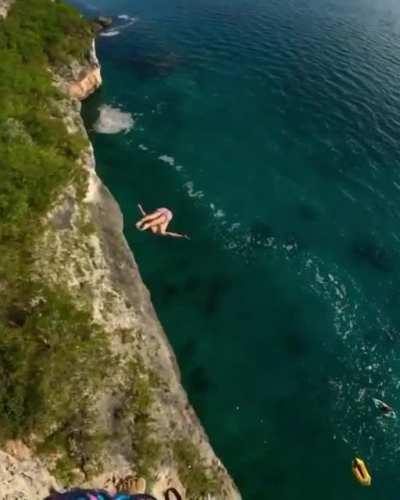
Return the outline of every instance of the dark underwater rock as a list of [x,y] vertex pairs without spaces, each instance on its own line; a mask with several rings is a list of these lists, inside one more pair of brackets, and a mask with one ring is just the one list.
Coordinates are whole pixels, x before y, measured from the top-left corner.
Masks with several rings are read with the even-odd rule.
[[370,237],[364,237],[354,242],[352,250],[354,257],[358,260],[369,264],[369,266],[378,271],[387,273],[393,271],[393,262],[389,251],[381,244]]
[[104,16],[100,16],[94,21],[96,22],[104,28],[104,29],[109,27],[113,24],[113,20],[112,17]]

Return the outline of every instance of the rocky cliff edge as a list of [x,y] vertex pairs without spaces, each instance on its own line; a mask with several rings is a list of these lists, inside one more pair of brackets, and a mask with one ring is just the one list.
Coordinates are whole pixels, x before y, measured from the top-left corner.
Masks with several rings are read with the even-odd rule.
[[[37,262],[35,279],[56,285],[62,282],[75,298],[77,306],[83,305],[90,310],[93,324],[106,335],[113,360],[104,383],[92,397],[90,411],[90,428],[86,435],[78,428],[70,435],[66,452],[40,453],[36,436],[30,436],[23,442],[9,442],[0,456],[0,497],[5,500],[40,499],[53,487],[60,489],[78,485],[103,486],[111,480],[132,473],[146,477],[150,492],[160,499],[167,486],[174,486],[188,499],[240,499],[240,494],[220,460],[215,455],[182,387],[176,360],[152,305],[149,293],[142,281],[138,267],[123,235],[123,217],[117,204],[96,173],[93,147],[88,143],[80,162],[85,178],[85,191],[83,196],[75,184],[69,184],[46,219],[46,230],[36,248]],[[80,102],[101,86],[100,68],[93,44],[85,64],[73,63],[56,82],[68,95],[59,106],[70,133],[79,131],[87,137],[80,114]],[[68,453],[75,457],[67,473],[57,465],[70,463]],[[92,447],[88,449],[79,448],[83,441],[89,439]],[[3,1],[0,5],[0,13],[6,6]],[[56,434],[59,429],[52,429],[48,432]]]

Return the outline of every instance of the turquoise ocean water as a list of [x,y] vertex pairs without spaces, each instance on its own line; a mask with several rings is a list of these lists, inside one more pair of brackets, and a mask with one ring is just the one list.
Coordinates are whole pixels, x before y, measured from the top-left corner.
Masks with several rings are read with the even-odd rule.
[[[160,317],[179,360],[185,388],[210,437],[211,442],[239,485],[245,499],[308,500],[374,499],[397,500],[400,496],[400,420],[381,418],[371,399],[377,397],[400,409],[400,161],[398,145],[400,120],[400,3],[391,0],[73,0],[88,15],[108,14],[115,17],[115,25],[97,41],[103,69],[104,87],[84,104],[84,114],[95,148],[99,174],[116,197],[125,215],[126,233]],[[167,205],[175,212],[173,229],[191,233],[191,242],[155,238],[134,230],[138,201],[149,209]],[[94,131],[100,108],[107,105],[132,115],[136,125],[127,133],[101,134]],[[373,475],[373,488],[363,490],[352,478],[350,464],[355,453],[365,458]]]

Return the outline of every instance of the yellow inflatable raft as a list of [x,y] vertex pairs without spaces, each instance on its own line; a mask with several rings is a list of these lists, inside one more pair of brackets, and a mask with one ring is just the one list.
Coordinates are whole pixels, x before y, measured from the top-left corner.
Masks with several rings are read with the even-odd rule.
[[352,463],[352,468],[353,474],[358,482],[363,486],[370,486],[371,484],[371,477],[365,464],[363,460],[359,458],[355,458]]

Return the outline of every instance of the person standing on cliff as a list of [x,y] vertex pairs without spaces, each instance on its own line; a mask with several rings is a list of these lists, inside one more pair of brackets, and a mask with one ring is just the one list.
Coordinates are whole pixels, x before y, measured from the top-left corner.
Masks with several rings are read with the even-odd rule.
[[147,214],[144,210],[140,203],[138,207],[143,217],[136,224],[136,228],[142,231],[151,230],[153,234],[164,236],[168,236],[177,238],[181,238],[190,239],[186,234],[171,232],[167,231],[168,226],[171,221],[173,217],[172,211],[166,208],[159,208],[151,213]]

